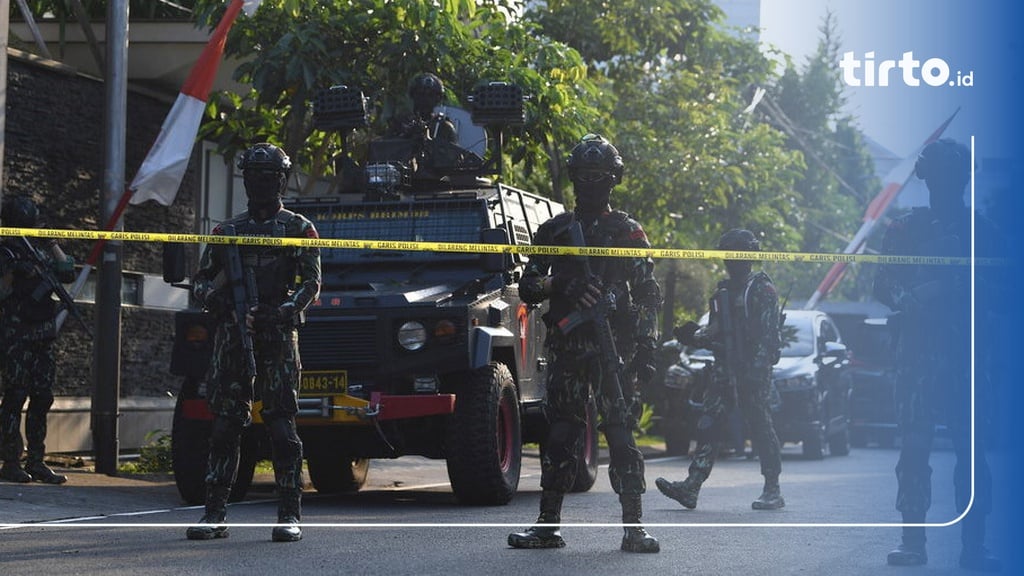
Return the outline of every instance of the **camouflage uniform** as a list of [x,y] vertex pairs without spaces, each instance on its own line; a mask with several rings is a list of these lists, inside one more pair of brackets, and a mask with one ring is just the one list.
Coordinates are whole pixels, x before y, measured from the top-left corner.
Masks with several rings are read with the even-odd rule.
[[[612,402],[613,392],[603,387],[609,385],[591,324],[584,324],[564,335],[557,323],[577,309],[571,297],[557,291],[549,294],[545,286],[549,271],[556,277],[586,278],[579,260],[571,256],[532,256],[520,283],[520,296],[525,302],[537,304],[550,297],[550,308],[544,319],[548,327],[546,344],[550,357],[545,411],[550,426],[541,463],[542,468],[541,485],[543,491],[539,523],[558,524],[562,497],[573,487],[586,430],[586,405],[592,393],[597,400],[610,453],[609,476],[612,487],[623,505],[624,523],[640,523],[640,494],[646,491],[643,455],[634,443],[632,417]],[[616,313],[609,319],[615,338],[617,351],[626,359],[653,353],[657,336],[657,309],[661,302],[660,289],[653,275],[653,261],[646,257],[624,258],[590,258],[591,271],[600,278],[604,290],[612,290],[617,296]],[[540,245],[569,245],[568,228],[573,219],[580,219],[586,246],[646,248],[650,245],[640,224],[621,211],[608,211],[590,217],[568,213],[555,216],[538,229],[533,242]],[[626,534],[635,542],[648,541],[645,545],[623,543],[624,550],[647,552],[657,551],[657,542],[639,528],[641,535]],[[627,402],[633,398],[632,390],[623,390]],[[515,544],[513,534],[509,543],[518,547],[543,547]]]
[[[896,505],[905,523],[924,523],[931,501],[931,469],[929,462],[936,424],[943,423],[947,426],[956,456],[954,483],[957,514],[965,510],[971,498],[970,357],[970,270],[968,266],[891,265],[881,267],[875,281],[875,297],[898,313],[889,319],[895,332],[898,373],[896,392],[897,416],[902,442],[896,473],[898,484]],[[965,209],[961,218],[954,222],[939,222],[928,208],[916,208],[909,214],[893,222],[885,233],[882,250],[884,254],[965,257],[970,255],[970,215]],[[962,523],[962,537],[965,547],[980,547],[984,537],[984,520],[991,510],[991,474],[987,463],[983,433],[975,435],[974,501],[970,513]],[[976,235],[979,255],[984,250],[981,246],[996,233],[991,222],[976,214]],[[925,540],[924,528],[904,528],[903,543],[923,552]],[[976,313],[983,318],[988,299],[978,296]]]
[[[224,317],[215,334],[213,358],[208,376],[208,402],[214,418],[207,481],[211,490],[228,494],[235,479],[239,460],[239,443],[242,429],[249,424],[254,400],[262,401],[261,416],[271,436],[276,486],[283,501],[291,498],[295,502],[284,502],[297,508],[301,491],[302,445],[296,431],[297,395],[301,365],[298,350],[297,324],[293,322],[256,324],[253,339],[257,371],[253,390],[245,376],[242,346],[237,321],[231,313],[229,287],[215,285],[225,268],[224,245],[209,245],[204,252],[195,279],[194,296],[210,311]],[[260,305],[276,309],[289,302],[299,314],[317,297],[321,280],[319,248],[271,248],[241,245],[242,269],[255,269]],[[255,223],[246,212],[216,227],[212,234],[317,238],[313,224],[301,215],[282,209],[269,222]]]
[[[738,404],[741,411],[765,480],[765,493],[751,505],[756,509],[773,509],[785,506],[778,485],[781,468],[780,443],[773,426],[770,404],[772,366],[778,361],[780,348],[780,316],[777,292],[771,278],[762,271],[720,281],[718,287],[729,295],[732,322],[741,330],[737,336],[741,342],[742,357],[728,360],[732,366],[726,366],[721,360],[722,340],[730,336],[722,333],[720,315],[712,305],[707,328],[696,331],[690,344],[715,351],[716,360],[710,367],[709,381],[703,400],[697,425],[697,447],[690,464],[688,478],[682,482],[671,483],[661,478],[656,481],[659,490],[690,508],[695,508],[700,487],[710,475],[719,449],[718,440],[727,421],[726,414]],[[728,368],[735,374],[735,389],[731,386]]]
[[[5,360],[2,364],[4,391],[0,414],[0,456],[4,461],[4,478],[16,481],[37,480],[50,483],[63,483],[67,477],[55,474],[43,464],[47,431],[47,415],[54,400],[53,391],[56,366],[54,346],[56,336],[55,319],[59,310],[57,302],[52,299],[53,288],[33,270],[34,262],[21,238],[6,238],[0,245],[0,274],[5,280],[0,288],[0,313]],[[74,261],[69,255],[62,261],[56,261],[49,252],[33,248],[50,267],[54,277],[63,284],[74,280]],[[29,403],[25,419],[27,447],[27,470],[30,478],[20,468],[19,460],[22,454],[21,413],[27,399]]]
[[[260,414],[271,439],[273,464],[279,500],[278,525],[273,532],[273,541],[300,540],[302,444],[296,430],[297,398],[301,369],[297,331],[306,308],[318,297],[321,283],[320,253],[318,248],[238,245],[244,279],[228,279],[231,245],[213,244],[206,246],[194,279],[193,293],[199,304],[222,320],[216,329],[212,361],[207,376],[208,401],[213,417],[207,478],[206,512],[199,525],[188,528],[187,538],[197,540],[227,537],[227,526],[219,526],[226,514],[226,501],[237,474],[242,429],[250,423],[254,401],[263,402]],[[283,150],[269,143],[259,143],[248,149],[237,161],[244,178],[249,210],[215,227],[213,235],[271,237],[318,238],[317,230],[307,218],[283,208],[281,200],[292,164]],[[250,307],[244,319],[237,316],[231,281],[242,282],[250,277],[255,285],[257,305]],[[240,326],[242,322],[252,334],[256,378],[248,377]]]
[[[642,494],[645,490],[643,458],[626,423],[621,431],[610,429],[608,396],[601,388],[604,381],[599,351],[590,325],[583,325],[565,336],[555,324],[574,311],[575,306],[569,298],[557,293],[551,296],[550,308],[545,319],[548,326],[547,343],[551,361],[547,383],[547,416],[552,428],[542,462],[542,488],[568,493],[573,484],[586,421],[585,407],[591,392],[598,398],[611,453],[609,474],[613,490],[618,494]],[[638,342],[652,349],[657,336],[657,308],[660,303],[660,291],[653,276],[653,261],[649,258],[601,258],[591,258],[592,271],[602,279],[605,291],[611,289],[619,296],[614,319],[610,319],[619,353],[629,359]],[[586,246],[651,247],[641,226],[622,211],[612,211],[588,222],[582,222]],[[539,255],[531,258],[520,284],[521,298],[528,303],[538,303],[546,298],[542,285],[549,269],[555,274],[583,275],[582,270],[572,257]],[[543,245],[567,245],[566,230],[574,215],[563,213],[539,227],[534,242]],[[626,390],[627,401],[632,395]]]
[[[896,505],[905,524],[923,524],[931,504],[931,469],[929,462],[936,423],[946,423],[956,456],[953,481],[957,516],[971,506],[970,512],[961,522],[962,551],[959,561],[961,568],[998,572],[1002,563],[984,547],[986,517],[991,509],[991,475],[986,459],[984,426],[978,426],[974,438],[974,476],[973,505],[971,479],[971,305],[972,267],[894,264],[880,267],[874,285],[874,296],[896,312],[889,320],[896,344],[897,365],[896,408],[902,443],[896,470],[898,485]],[[1006,243],[992,221],[964,206],[963,197],[972,169],[969,148],[951,139],[941,139],[924,147],[914,172],[929,188],[929,207],[915,209],[890,224],[883,239],[882,253],[909,256],[971,256],[971,238],[973,232],[977,257],[993,256]],[[983,319],[997,315],[993,305],[1007,298],[998,292],[1002,283],[994,275],[999,270],[980,265],[975,271],[975,315]],[[904,526],[901,544],[887,556],[890,565],[918,565],[927,563],[924,527]],[[980,347],[978,367],[979,398],[985,394],[985,347]]]

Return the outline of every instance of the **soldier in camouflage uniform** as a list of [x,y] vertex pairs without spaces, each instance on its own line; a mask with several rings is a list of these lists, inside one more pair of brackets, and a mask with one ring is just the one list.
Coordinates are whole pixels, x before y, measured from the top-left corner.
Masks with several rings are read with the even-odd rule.
[[[205,511],[199,525],[187,529],[188,539],[207,539],[227,537],[226,503],[238,469],[241,432],[250,423],[253,400],[262,400],[261,416],[272,440],[273,464],[279,500],[278,525],[271,534],[274,541],[300,540],[302,444],[296,430],[297,396],[301,370],[297,332],[304,310],[318,297],[321,279],[319,248],[239,246],[243,270],[254,275],[259,304],[251,308],[245,318],[237,318],[233,311],[231,286],[225,280],[226,246],[211,244],[205,248],[194,282],[194,297],[209,311],[222,319],[215,334],[213,359],[207,381],[210,408],[214,418],[211,435]],[[262,142],[249,148],[238,160],[249,202],[247,211],[215,227],[213,234],[255,236],[318,238],[314,225],[306,218],[283,208],[281,201],[292,163],[282,149]],[[239,322],[253,334],[256,369],[255,384],[246,376]]]
[[[682,343],[712,350],[716,354],[697,426],[697,448],[690,464],[688,478],[679,482],[671,482],[663,478],[655,479],[659,491],[690,509],[695,508],[701,486],[711,473],[718,450],[718,439],[725,424],[727,411],[738,403],[752,440],[754,453],[758,456],[764,481],[763,493],[751,504],[754,510],[774,510],[785,506],[778,481],[781,471],[780,443],[773,426],[770,407],[772,367],[780,358],[780,313],[777,293],[771,278],[763,271],[753,273],[751,261],[725,260],[728,278],[718,283],[718,290],[726,290],[734,334],[724,334],[722,313],[716,310],[714,297],[707,327],[701,328],[692,321],[676,330]],[[753,232],[734,228],[723,235],[718,244],[718,250],[756,251],[761,248]],[[726,338],[734,338],[732,350],[740,352],[735,359],[724,354]]]
[[[587,276],[578,257],[533,255],[520,283],[520,296],[525,302],[537,304],[550,299],[550,309],[546,316],[549,365],[546,412],[550,426],[542,461],[540,515],[535,526],[508,536],[509,545],[516,548],[559,548],[565,545],[558,526],[563,498],[573,485],[586,427],[586,405],[592,392],[597,398],[610,454],[609,476],[613,490],[619,495],[625,532],[620,549],[631,552],[659,552],[659,543],[639,525],[642,514],[641,495],[646,491],[643,456],[634,442],[632,417],[624,405],[612,402],[613,391],[604,388],[612,384],[604,370],[592,323],[583,324],[564,335],[557,324],[575,311],[593,307],[607,290],[616,296],[615,312],[609,320],[619,354],[630,359],[629,368],[641,382],[653,375],[657,330],[657,309],[661,302],[660,289],[653,275],[653,261],[646,257],[622,258],[590,258],[592,277]],[[650,246],[642,227],[625,213],[609,208],[610,190],[621,181],[623,166],[618,150],[600,135],[587,135],[572,151],[567,163],[577,200],[574,212],[556,216],[540,226],[533,241],[540,245],[570,245],[569,228],[575,222],[580,223],[586,246],[645,248]]]
[[[931,502],[931,469],[929,461],[936,423],[946,422],[957,458],[954,473],[955,498],[958,514],[966,510],[971,498],[970,331],[970,270],[969,266],[890,265],[880,267],[874,286],[874,296],[897,313],[889,318],[896,340],[898,375],[896,391],[897,414],[902,442],[896,473],[898,485],[896,505],[905,524],[923,524]],[[951,139],[941,139],[925,147],[915,165],[915,175],[925,181],[930,193],[929,207],[920,207],[891,223],[883,239],[884,254],[969,257],[971,253],[971,212],[962,199],[972,171],[969,148]],[[962,551],[959,561],[961,567],[984,571],[998,571],[1002,563],[984,547],[985,519],[991,509],[991,476],[985,455],[983,426],[975,437],[974,500],[969,514],[961,522]],[[927,563],[924,526],[907,526],[902,529],[902,543],[887,555],[889,565],[922,565]],[[977,256],[991,255],[1001,241],[993,223],[982,215],[974,213]],[[976,313],[980,318],[991,312],[987,307],[1000,299],[985,293],[986,271],[978,268]]]
[[[0,472],[0,478],[14,482],[29,482],[33,480],[51,484],[62,484],[67,481],[66,476],[54,473],[44,462],[48,412],[54,400],[53,389],[56,367],[54,347],[56,336],[55,320],[59,309],[53,296],[53,286],[37,272],[35,257],[26,252],[31,249],[49,266],[52,277],[65,284],[74,280],[74,261],[62,251],[55,240],[43,240],[45,250],[29,247],[21,237],[6,237],[0,245],[0,309],[1,333],[5,354],[2,366],[4,391],[0,412],[0,457],[4,462]],[[5,199],[0,215],[3,225],[8,227],[33,228],[38,226],[39,210],[29,198],[13,196]],[[27,460],[25,468],[21,467],[20,461],[24,445],[20,431],[22,410],[28,399],[29,403],[25,419],[27,446]]]

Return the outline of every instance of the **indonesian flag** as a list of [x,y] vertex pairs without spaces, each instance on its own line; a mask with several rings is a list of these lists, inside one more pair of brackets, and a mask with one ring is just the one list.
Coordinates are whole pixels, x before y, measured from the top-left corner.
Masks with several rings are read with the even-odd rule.
[[[861,227],[843,251],[843,254],[862,254],[867,246],[867,239],[881,221],[889,207],[912,176],[918,156],[927,145],[938,140],[959,111],[958,107],[950,117],[946,120],[919,146],[909,155],[902,159],[885,177],[882,189],[870,203],[866,210]],[[847,268],[847,262],[835,262],[804,306],[804,310],[814,310],[821,299],[825,298],[843,277]]]
[[157,138],[129,187],[131,193],[130,204],[137,205],[151,199],[167,207],[173,202],[187,168],[209,95],[223,52],[227,34],[241,10],[249,16],[253,14],[262,0],[232,0],[197,62],[183,86],[179,95],[164,122]]

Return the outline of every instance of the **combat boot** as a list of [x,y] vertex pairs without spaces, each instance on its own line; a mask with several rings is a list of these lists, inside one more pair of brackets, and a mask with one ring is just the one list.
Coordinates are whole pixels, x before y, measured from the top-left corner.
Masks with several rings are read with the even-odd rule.
[[999,572],[1002,568],[1001,560],[990,552],[984,545],[986,529],[984,514],[969,515],[962,522],[961,529],[962,550],[959,559],[959,566],[964,569],[981,572]]
[[781,494],[781,490],[777,479],[773,480],[766,480],[762,494],[756,500],[752,502],[752,509],[757,510],[771,510],[780,509],[785,506],[785,502]]
[[666,496],[678,502],[685,507],[693,510],[696,506],[699,493],[702,484],[691,477],[687,477],[684,481],[678,482],[672,482],[660,477],[656,479],[656,485],[659,491]]
[[623,524],[633,524],[637,526],[624,526],[624,533],[620,547],[621,551],[640,553],[656,553],[660,551],[660,545],[657,539],[647,533],[643,527],[639,526],[642,515],[641,495],[637,494],[626,495],[622,493],[619,497],[622,508],[622,516]]
[[298,525],[301,515],[301,489],[281,489],[278,511],[278,523],[283,526],[274,526],[272,533],[272,542],[292,542],[301,540],[302,532]]
[[[887,558],[887,564],[894,566],[917,566],[927,564],[927,556],[925,548],[925,533],[923,527],[904,527],[902,541],[900,545],[896,548],[888,553]],[[906,517],[903,521],[907,522]]]
[[32,480],[48,484],[52,484],[59,485],[67,482],[67,476],[53,472],[42,460],[33,460],[28,462],[25,468],[25,472],[31,476]]
[[0,478],[11,482],[22,483],[27,483],[32,481],[32,476],[22,469],[19,462],[15,461],[5,461],[0,471]]
[[535,525],[522,532],[509,534],[508,539],[508,545],[513,548],[530,549],[559,548],[565,547],[565,542],[560,533],[559,525],[563,494],[559,492],[544,490],[541,497],[540,514]]
[[188,540],[207,540],[221,538],[227,538],[229,534],[228,527],[223,524],[226,518],[226,504],[231,487],[219,486],[208,486],[207,491],[205,513],[198,525],[189,527],[185,533]]

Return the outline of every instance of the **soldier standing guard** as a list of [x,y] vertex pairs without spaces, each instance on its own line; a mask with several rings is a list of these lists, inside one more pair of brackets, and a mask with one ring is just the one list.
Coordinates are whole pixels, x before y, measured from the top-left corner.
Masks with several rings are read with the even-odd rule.
[[[566,546],[559,529],[563,496],[573,487],[586,426],[586,405],[592,392],[597,398],[610,453],[609,476],[613,490],[619,495],[624,533],[620,549],[630,552],[659,552],[660,544],[639,525],[642,514],[641,495],[646,491],[643,456],[634,442],[632,417],[620,391],[611,390],[617,385],[601,360],[594,322],[583,324],[565,334],[558,327],[571,313],[595,307],[601,298],[614,298],[614,312],[607,316],[619,352],[631,357],[630,368],[642,382],[653,374],[657,331],[657,310],[661,302],[660,288],[653,276],[653,260],[646,257],[622,258],[602,257],[591,263],[592,276],[588,276],[578,257],[536,255],[531,258],[519,286],[522,300],[535,305],[550,298],[550,309],[544,318],[548,328],[546,344],[550,357],[545,411],[550,425],[542,461],[540,514],[535,526],[508,536],[508,545],[517,548],[560,548]],[[641,226],[624,212],[610,209],[609,199],[612,188],[620,182],[624,165],[616,148],[603,137],[593,134],[585,136],[569,155],[568,168],[577,200],[575,211],[553,217],[539,228],[533,242],[540,245],[572,245],[569,228],[580,225],[586,246],[645,248],[651,247]]]
[[[321,280],[319,248],[212,245],[206,246],[195,279],[194,294],[200,304],[221,320],[215,334],[213,361],[208,375],[209,405],[214,417],[210,445],[205,512],[198,526],[187,528],[187,539],[200,540],[227,537],[226,504],[237,473],[242,429],[250,423],[254,396],[262,400],[261,415],[271,437],[273,467],[279,500],[278,523],[272,534],[273,541],[295,541],[300,540],[302,444],[296,430],[297,396],[301,370],[297,332],[304,310],[318,297]],[[292,164],[283,150],[271,144],[261,143],[250,147],[238,160],[248,199],[248,210],[217,226],[212,233],[224,235],[318,238],[314,225],[306,218],[283,208],[281,201]],[[230,276],[230,249],[238,249],[242,271],[257,294],[245,293],[247,311],[243,319],[235,311],[239,304],[230,284],[244,281]],[[246,370],[246,331],[250,334],[255,371],[254,378]]]
[[[880,267],[874,286],[874,296],[897,313],[888,319],[895,330],[898,378],[896,389],[897,418],[902,440],[896,471],[898,486],[896,505],[905,524],[923,524],[931,504],[931,469],[929,461],[937,422],[946,422],[956,457],[953,479],[957,514],[965,512],[972,498],[971,455],[970,271],[968,266],[887,265]],[[915,176],[924,180],[929,190],[929,206],[916,208],[909,214],[892,222],[886,231],[882,249],[884,254],[969,257],[971,253],[972,214],[962,199],[972,171],[970,149],[955,140],[944,138],[925,146],[915,166]],[[986,518],[991,510],[991,474],[986,460],[984,426],[974,438],[974,469],[973,504],[961,523],[962,551],[958,562],[962,568],[990,572],[1001,570],[1001,561],[984,547]],[[924,526],[904,526],[900,545],[886,555],[888,565],[922,565],[927,563]],[[993,222],[979,214],[974,214],[975,253],[979,256],[991,256],[995,247],[1004,244]],[[983,318],[998,312],[990,307],[1000,299],[984,293],[976,299],[976,315]],[[994,287],[985,285],[988,274],[977,274],[977,289],[983,291]]]
[[[64,484],[68,477],[53,472],[44,462],[48,412],[54,401],[53,390],[56,368],[54,345],[57,333],[55,320],[59,311],[58,304],[52,297],[55,287],[36,269],[40,264],[49,267],[48,273],[59,282],[66,283],[74,281],[74,260],[63,252],[55,240],[45,240],[46,250],[39,250],[23,237],[6,237],[0,245],[0,333],[5,353],[2,368],[4,390],[0,413],[0,457],[4,461],[0,474],[4,480],[23,483],[34,481],[52,484]],[[35,228],[39,223],[39,210],[35,203],[21,195],[5,198],[0,215],[4,227]],[[27,462],[23,470],[20,461],[24,447],[21,432],[21,413],[27,399],[29,403],[25,419],[27,447]]]
[[[763,271],[754,273],[750,260],[725,260],[728,278],[719,282],[716,295],[712,298],[708,326],[703,328],[690,321],[678,329],[680,342],[714,351],[714,361],[697,428],[697,448],[690,465],[688,477],[679,483],[657,477],[656,485],[662,493],[690,509],[695,509],[700,488],[712,471],[718,449],[715,439],[724,422],[727,411],[738,403],[751,436],[754,452],[758,456],[764,481],[763,493],[751,503],[754,510],[781,509],[785,504],[779,484],[781,469],[780,443],[773,426],[770,407],[771,368],[779,359],[781,347],[780,330],[780,313],[777,293],[771,278]],[[718,244],[718,250],[759,251],[761,246],[752,232],[734,228],[722,235]]]

